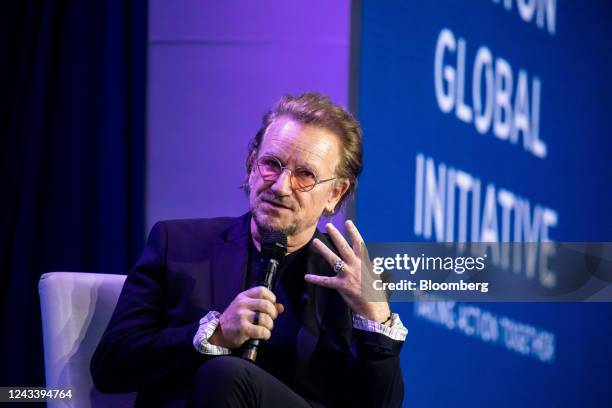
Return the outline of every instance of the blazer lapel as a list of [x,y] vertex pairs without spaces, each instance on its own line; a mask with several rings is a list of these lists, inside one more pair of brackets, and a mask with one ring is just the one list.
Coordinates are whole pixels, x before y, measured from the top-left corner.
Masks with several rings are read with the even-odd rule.
[[[306,282],[304,298],[303,319],[304,325],[312,332],[318,334],[319,330],[323,324],[323,318],[325,315],[326,301],[329,294],[330,290],[326,288],[312,284]],[[333,271],[327,262],[317,251],[314,247],[311,242],[308,249],[308,260],[306,273],[315,275],[330,276],[334,275]],[[335,251],[335,247],[331,243],[324,234],[316,230],[314,237],[320,240]]]
[[213,256],[211,261],[213,293],[213,302],[215,309],[221,311],[225,310],[236,296],[239,293],[245,289],[246,272],[248,255],[250,214],[248,213],[238,218],[235,223],[222,233],[218,241],[213,244]]
[[[352,327],[352,320],[349,313],[347,320],[347,313],[342,313],[342,310],[351,312],[339,293],[333,289],[329,289],[316,285],[306,284],[306,293],[309,299],[310,315],[304,316],[305,322],[314,321],[318,327],[326,331],[338,332],[346,329]],[[309,248],[308,273],[324,276],[335,276],[332,266],[318,253],[311,243]],[[337,255],[339,254],[334,245],[327,235],[323,234],[317,230],[314,237],[320,240]]]
[[[337,338],[335,334],[340,326],[346,326],[346,316],[343,316],[342,310],[344,304],[337,293],[330,289],[312,284],[306,282],[302,311],[303,327],[299,330],[297,341],[296,380],[304,387],[308,388],[310,384],[302,380],[309,378],[308,369],[310,363],[320,341],[321,332],[329,333],[328,339]],[[307,273],[316,275],[331,276],[335,275],[332,268],[310,242],[308,252]],[[314,237],[319,239],[335,252],[337,251],[327,236],[316,230]],[[341,309],[336,308],[337,303],[341,303]],[[326,313],[328,306],[333,307]]]

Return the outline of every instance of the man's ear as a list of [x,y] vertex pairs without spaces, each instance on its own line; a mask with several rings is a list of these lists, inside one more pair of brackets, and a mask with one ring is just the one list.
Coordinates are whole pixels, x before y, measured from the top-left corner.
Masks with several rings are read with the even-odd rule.
[[256,150],[252,150],[249,154],[246,163],[246,169],[248,174],[250,174],[254,168],[257,155],[257,151]]
[[246,170],[247,172],[243,182],[242,187],[245,192],[250,193],[250,187],[252,182],[253,172],[256,165],[255,163],[255,159],[257,155],[256,151],[251,151],[245,163]]
[[337,205],[345,194],[346,194],[350,187],[350,183],[349,180],[345,178],[342,178],[335,181],[332,188],[328,199],[326,204],[325,211],[326,214],[330,215],[334,214]]

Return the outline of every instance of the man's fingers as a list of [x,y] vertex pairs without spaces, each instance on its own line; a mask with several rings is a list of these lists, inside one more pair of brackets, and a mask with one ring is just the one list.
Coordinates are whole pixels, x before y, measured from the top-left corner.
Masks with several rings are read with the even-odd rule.
[[326,223],[326,229],[332,240],[332,241],[338,250],[340,254],[341,258],[348,261],[355,257],[353,250],[346,240],[342,235],[338,229],[331,223]]
[[346,230],[352,243],[352,247],[354,252],[356,256],[363,260],[363,256],[365,252],[365,245],[362,237],[352,220],[346,220],[345,223]]
[[246,334],[250,339],[255,339],[268,340],[271,336],[271,331],[265,327],[258,325],[252,325],[252,324],[248,326],[247,325]]
[[332,267],[333,268],[338,260],[341,260],[336,254],[321,241],[316,237],[313,241],[313,245],[317,251],[321,254]]
[[258,311],[262,313],[268,314],[272,319],[276,319],[278,315],[277,308],[276,310],[275,304],[266,299],[257,299],[247,298],[244,305],[247,308],[252,311]]
[[255,299],[265,299],[273,303],[277,302],[276,301],[276,297],[273,292],[263,286],[259,286],[248,289],[244,293],[247,297]]
[[271,331],[272,330],[274,325],[273,323],[273,319],[267,313],[257,312],[253,311],[255,312],[252,312],[252,316],[250,321],[254,324],[255,322],[255,313],[259,313],[258,321],[256,326],[258,325],[266,328]]
[[279,303],[277,303],[275,304],[278,314],[279,314],[283,313],[285,309],[283,304]]
[[333,289],[338,289],[340,286],[339,279],[335,277],[306,274],[304,277],[307,282],[317,285]]

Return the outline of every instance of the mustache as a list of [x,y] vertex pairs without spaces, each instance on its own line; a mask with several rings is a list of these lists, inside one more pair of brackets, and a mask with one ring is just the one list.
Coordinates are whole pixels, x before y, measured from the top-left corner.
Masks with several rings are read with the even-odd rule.
[[278,197],[272,193],[272,194],[268,191],[266,191],[259,195],[258,200],[260,202],[268,202],[281,206],[285,207],[291,210],[295,210],[295,205],[289,200],[284,200],[280,197]]

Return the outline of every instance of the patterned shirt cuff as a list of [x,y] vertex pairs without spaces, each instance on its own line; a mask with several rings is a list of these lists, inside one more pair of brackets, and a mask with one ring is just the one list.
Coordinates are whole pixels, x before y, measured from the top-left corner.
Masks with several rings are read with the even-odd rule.
[[227,348],[211,344],[207,341],[212,335],[218,326],[220,313],[215,311],[210,311],[207,315],[200,319],[199,328],[193,340],[193,344],[197,351],[203,354],[212,355],[226,355],[231,354],[231,350]]
[[397,313],[392,313],[391,321],[391,325],[389,326],[370,320],[356,313],[353,313],[353,327],[360,330],[379,333],[384,335],[394,340],[403,341],[407,338],[408,331],[401,321]]

